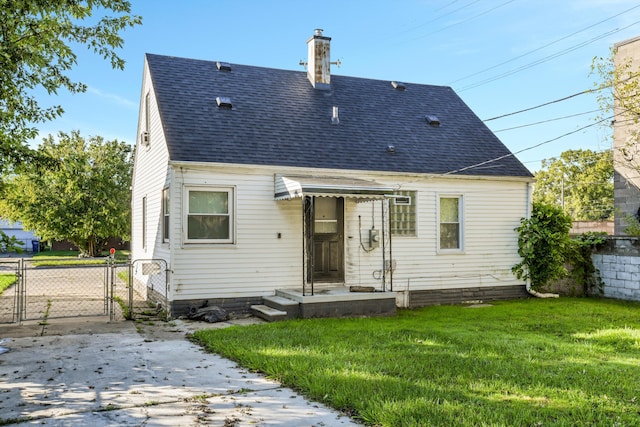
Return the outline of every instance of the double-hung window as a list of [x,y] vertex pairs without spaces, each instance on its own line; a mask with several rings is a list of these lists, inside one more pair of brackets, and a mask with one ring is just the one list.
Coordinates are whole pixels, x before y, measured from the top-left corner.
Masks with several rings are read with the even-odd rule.
[[438,216],[439,220],[438,241],[438,247],[440,251],[463,251],[463,199],[462,195],[438,195]]
[[234,188],[200,187],[186,187],[185,192],[185,242],[190,243],[234,243]]

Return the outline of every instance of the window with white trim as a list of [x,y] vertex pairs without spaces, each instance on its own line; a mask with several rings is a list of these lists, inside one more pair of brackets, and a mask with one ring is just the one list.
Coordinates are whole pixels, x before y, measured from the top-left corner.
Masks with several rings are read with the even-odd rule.
[[185,242],[190,243],[233,243],[234,219],[233,213],[234,209],[234,192],[232,188],[199,187],[185,187]]
[[463,247],[462,211],[463,207],[463,199],[461,195],[440,195],[438,198],[438,210],[439,222],[438,245],[439,250],[446,251],[452,250],[455,251],[461,251]]
[[169,235],[170,219],[170,208],[169,189],[165,188],[162,192],[162,202],[163,224],[163,242],[169,242],[169,238],[170,234]]
[[416,191],[396,191],[390,199],[390,228],[393,236],[416,236]]

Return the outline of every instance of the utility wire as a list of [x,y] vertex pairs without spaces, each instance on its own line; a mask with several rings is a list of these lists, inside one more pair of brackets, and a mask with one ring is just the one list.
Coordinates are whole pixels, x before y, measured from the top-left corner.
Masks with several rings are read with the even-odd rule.
[[[414,27],[401,32],[399,34],[407,33],[408,32],[419,29],[429,24],[437,21],[445,17],[455,13],[468,7],[474,4],[479,2],[481,0],[475,0],[471,2],[451,11],[438,16],[417,26]],[[445,8],[457,2],[457,0],[455,0],[450,3],[435,11],[436,12]]]
[[[517,0],[509,0],[494,7],[489,9],[470,17],[438,29],[433,31],[414,38],[411,40],[417,40],[440,32],[448,29],[455,26],[468,22],[493,11]],[[449,14],[459,10],[459,8],[449,13]],[[478,1],[475,1],[466,6],[468,6]]]
[[517,126],[503,129],[496,130],[492,131],[495,133],[512,130],[528,127],[532,126],[551,122],[565,119],[579,116],[601,111],[600,109],[595,109],[597,110],[593,110],[566,116],[549,119],[532,123]]
[[640,23],[640,21],[637,21],[623,28],[617,28],[606,33],[601,34],[591,39],[563,50],[530,63],[503,73],[480,81],[463,87],[455,90],[461,92],[478,87],[483,85],[512,75],[549,61],[586,46],[596,41],[622,31]]
[[594,24],[590,25],[568,35],[520,55],[498,64],[482,70],[457,79],[447,84],[450,85],[486,72],[507,64],[553,45],[594,27],[640,7],[640,5],[637,5],[626,10]]
[[616,116],[614,115],[572,131],[551,139],[542,142],[518,151],[511,153],[492,159],[472,165],[468,166],[455,170],[444,173],[443,175],[447,175],[454,174],[496,162],[497,161],[505,159],[541,146],[555,141],[570,135],[574,134],[583,130],[599,124],[611,119]]
[[483,122],[486,122],[510,116],[529,111],[549,105],[561,102],[581,95],[598,91],[599,89],[589,89],[571,95],[541,104],[528,108],[505,114],[487,119],[483,120]]

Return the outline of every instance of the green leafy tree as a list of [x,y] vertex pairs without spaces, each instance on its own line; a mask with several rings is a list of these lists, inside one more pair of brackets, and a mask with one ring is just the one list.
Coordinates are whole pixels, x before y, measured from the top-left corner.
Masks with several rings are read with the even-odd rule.
[[130,145],[116,140],[106,141],[100,137],[82,138],[79,132],[75,131],[70,134],[59,133],[57,143],[52,136],[47,137],[38,149],[39,154],[60,159],[60,165],[51,168],[33,167],[7,178],[0,201],[0,216],[15,221],[20,220],[26,228],[33,230],[45,240],[69,240],[90,256],[96,255],[109,237],[129,238],[130,220],[130,187],[132,164],[132,154]]
[[598,102],[602,113],[597,119],[611,123],[616,122],[623,129],[624,134],[619,136],[626,140],[619,149],[621,155],[620,162],[636,170],[640,169],[640,153],[637,148],[640,137],[640,66],[634,63],[633,58],[621,58],[616,62],[613,50],[608,58],[594,57],[592,64],[592,74],[599,75],[600,81],[596,83],[594,89],[598,94]]
[[614,199],[613,178],[614,172],[612,154],[611,149],[601,152],[579,149],[565,151],[557,158],[553,158],[542,161],[542,169],[535,173],[536,183],[533,198],[535,202],[559,206],[575,220],[599,220],[612,219],[614,210]]
[[567,276],[565,265],[572,248],[569,232],[572,222],[571,218],[558,207],[534,202],[531,218],[522,218],[520,225],[515,229],[519,233],[518,242],[518,253],[523,260],[511,269],[519,279],[530,280],[533,289],[539,290],[550,282]]
[[38,135],[36,125],[54,119],[64,113],[60,105],[41,106],[33,92],[37,89],[42,89],[54,96],[61,88],[73,93],[83,92],[87,89],[83,83],[72,80],[68,73],[76,63],[77,58],[72,48],[83,45],[110,62],[114,69],[124,69],[124,62],[115,51],[124,45],[119,32],[142,23],[142,17],[130,15],[131,6],[127,0],[0,0],[0,174],[14,166],[41,159],[26,143]]

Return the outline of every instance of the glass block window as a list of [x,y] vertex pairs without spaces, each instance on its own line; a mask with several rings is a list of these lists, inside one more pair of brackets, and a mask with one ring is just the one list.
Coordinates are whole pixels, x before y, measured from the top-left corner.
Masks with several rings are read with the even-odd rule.
[[416,191],[396,191],[390,201],[390,226],[392,235],[397,236],[416,236]]

